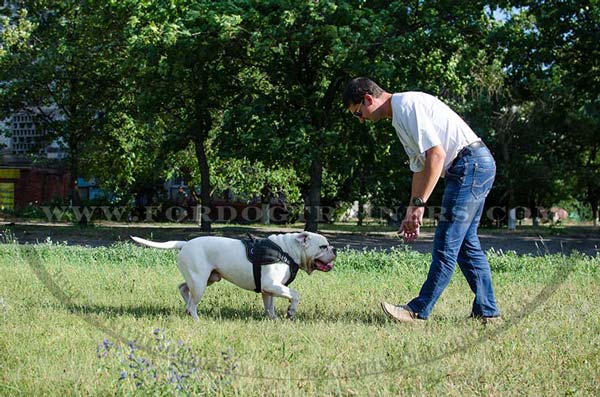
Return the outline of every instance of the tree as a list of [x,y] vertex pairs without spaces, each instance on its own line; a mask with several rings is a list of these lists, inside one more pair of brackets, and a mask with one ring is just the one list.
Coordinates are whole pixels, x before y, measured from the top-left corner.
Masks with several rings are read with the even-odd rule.
[[[2,35],[4,45],[0,53],[0,81],[4,81],[1,110],[3,118],[17,111],[26,111],[34,115],[39,128],[49,131],[49,139],[56,138],[64,142],[67,148],[73,203],[76,207],[81,204],[77,189],[76,182],[81,173],[81,156],[86,146],[102,127],[104,115],[112,109],[118,97],[119,76],[113,73],[123,53],[123,26],[127,18],[127,10],[123,7],[113,7],[102,1],[70,1],[54,2],[41,0],[33,2],[24,2],[17,13],[5,19]],[[83,224],[87,218],[81,217]]]
[[[511,2],[506,6],[512,10],[506,24],[504,35],[504,46],[507,51],[505,62],[515,99],[531,103],[525,130],[531,132],[530,141],[538,143],[530,156],[538,158],[550,171],[545,178],[554,182],[553,186],[540,190],[556,201],[572,195],[589,203],[596,219],[598,212],[599,188],[598,141],[597,137],[600,124],[599,114],[596,110],[600,93],[599,41],[600,11],[595,3],[532,0]],[[532,167],[527,167],[527,174],[531,173]],[[524,191],[532,190],[524,186]]]
[[279,164],[294,169],[298,175],[306,175],[303,191],[307,210],[306,230],[316,231],[318,223],[324,169],[330,166],[330,159],[338,142],[337,134],[334,128],[335,120],[341,116],[339,98],[341,88],[348,77],[345,67],[353,39],[351,25],[356,22],[351,2],[313,1],[269,1],[252,4],[247,9],[242,25],[247,34],[246,39],[250,44],[247,66],[250,73],[245,76],[252,89],[241,93],[236,106],[227,118],[229,122],[226,128],[232,132],[232,142],[243,142],[237,149],[245,157],[262,160],[269,165]]
[[[136,87],[138,104],[144,109],[145,120],[164,133],[163,153],[181,153],[192,144],[200,176],[200,193],[201,205],[206,209],[210,208],[211,202],[210,153],[215,134],[220,125],[221,114],[235,93],[239,64],[238,60],[244,53],[244,42],[238,39],[240,17],[238,8],[231,2],[216,3],[211,1],[197,1],[180,0],[169,3],[143,2],[133,5],[135,18],[130,21],[129,31],[130,55],[138,67],[131,82]],[[210,217],[201,217],[201,230],[211,231]]]

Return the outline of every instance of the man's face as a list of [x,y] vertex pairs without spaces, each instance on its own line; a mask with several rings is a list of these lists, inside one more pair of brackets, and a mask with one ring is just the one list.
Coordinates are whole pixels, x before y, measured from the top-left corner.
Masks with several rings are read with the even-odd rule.
[[377,121],[378,119],[375,114],[373,109],[374,103],[374,99],[371,95],[367,94],[363,98],[361,102],[357,104],[352,104],[348,106],[348,109],[354,117],[355,117],[362,123],[366,120]]

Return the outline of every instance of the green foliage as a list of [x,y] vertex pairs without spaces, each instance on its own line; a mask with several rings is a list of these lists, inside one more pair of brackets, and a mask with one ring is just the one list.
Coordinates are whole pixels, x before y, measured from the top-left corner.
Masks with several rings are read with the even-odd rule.
[[402,148],[389,125],[358,125],[339,101],[342,88],[350,78],[367,74],[389,91],[422,90],[439,96],[467,120],[493,150],[498,164],[498,179],[489,200],[498,205],[550,206],[564,199],[586,202],[596,218],[600,199],[600,148],[596,134],[600,126],[597,32],[600,20],[597,4],[534,0],[491,3],[473,0],[458,4],[445,2],[267,1],[260,2],[175,0],[163,2],[141,1],[48,1],[22,2],[17,13],[3,9],[0,56],[0,119],[22,108],[37,116],[37,123],[68,146],[72,175],[94,176],[123,200],[161,185],[164,179],[177,173],[198,190],[218,195],[228,188],[242,198],[282,194],[294,200],[321,197],[326,204],[369,200],[373,205],[395,207],[407,201],[411,177]]
[[[276,197],[281,194],[289,204],[297,203],[300,199],[300,192],[298,188],[299,177],[294,170],[280,167],[267,168],[263,162],[237,158],[223,159],[216,157],[211,157],[211,185],[213,189],[212,194],[217,197],[224,192],[232,194],[235,199],[245,202],[249,202],[257,198],[269,199],[272,195]],[[173,174],[185,175],[189,173],[188,181],[194,186],[198,186],[201,180],[196,159],[188,151],[177,152],[169,161],[168,165]]]
[[338,172],[345,166],[339,166],[337,160],[343,157],[346,164],[352,155],[341,144],[339,123],[344,117],[339,101],[340,89],[349,76],[347,67],[353,63],[353,52],[361,11],[349,2],[313,1],[289,2],[272,1],[246,8],[242,25],[249,43],[248,61],[252,66],[241,74],[242,81],[251,89],[241,91],[225,115],[225,132],[220,137],[223,156],[241,156],[275,165],[294,169],[299,177],[303,195],[324,198],[339,197],[337,192],[348,176]]
[[35,23],[27,18],[28,13],[27,9],[20,9],[17,13],[15,22],[11,21],[10,17],[5,15],[0,18],[1,23],[0,28],[2,43],[0,50],[0,64],[4,70],[9,69],[18,59],[20,54],[28,54],[31,50],[31,46],[30,42],[32,33],[36,27]]
[[[504,165],[510,170],[508,177],[524,183],[513,187],[515,191],[538,195],[532,199],[547,206],[572,196],[589,203],[596,214],[600,195],[598,187],[598,145],[597,132],[600,127],[600,120],[595,112],[586,112],[597,100],[600,87],[598,83],[598,58],[597,34],[600,18],[597,5],[568,2],[531,0],[517,3],[518,7],[507,13],[507,21],[497,30],[497,38],[503,51],[502,59],[506,69],[513,103],[521,109],[515,128],[509,128],[517,145],[507,142],[510,149],[518,151],[520,159],[515,162],[508,162]],[[525,187],[533,185],[539,187],[533,192]],[[523,179],[523,168],[528,171]]]
[[125,202],[139,189],[141,184],[156,184],[161,185],[166,176],[166,170],[158,168],[164,163],[161,145],[165,139],[161,132],[139,122],[128,112],[117,110],[105,115],[104,125],[101,131],[86,146],[82,156],[82,167],[85,171],[84,175],[93,176],[99,180],[102,188],[113,193],[118,201]]

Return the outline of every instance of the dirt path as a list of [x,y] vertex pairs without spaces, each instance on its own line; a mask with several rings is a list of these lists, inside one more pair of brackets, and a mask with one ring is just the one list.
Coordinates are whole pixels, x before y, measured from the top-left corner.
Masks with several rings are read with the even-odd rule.
[[[567,254],[576,251],[592,256],[598,255],[600,251],[600,236],[593,237],[571,236],[532,237],[515,234],[488,234],[484,232],[479,235],[481,244],[485,251],[492,249],[503,252],[514,251],[519,255],[529,254],[534,255],[562,253]],[[347,236],[338,234],[330,238],[339,246],[349,246],[356,249],[361,249],[365,246],[372,248],[388,249],[392,247],[404,245],[398,237],[391,235]],[[433,231],[425,231],[416,242],[410,244],[411,248],[422,253],[430,253],[433,245]]]
[[[37,243],[49,240],[70,245],[99,246],[108,246],[120,241],[129,241],[132,235],[159,240],[186,240],[203,235],[195,225],[146,225],[142,224],[120,225],[107,225],[84,228],[61,224],[33,223],[24,222],[0,225],[0,234],[13,236],[21,243]],[[480,241],[485,250],[493,249],[497,251],[514,251],[518,254],[539,255],[545,253],[570,253],[574,250],[591,256],[600,256],[600,231],[582,227],[555,231],[549,230],[541,237],[531,231],[480,231]],[[323,232],[333,245],[340,248],[347,247],[358,250],[369,249],[388,249],[405,245],[394,232],[361,233],[345,232],[328,232]],[[291,228],[227,226],[218,225],[213,234],[242,239],[248,232],[262,237],[269,234],[299,231]],[[434,229],[425,229],[417,241],[408,246],[421,253],[431,253]]]

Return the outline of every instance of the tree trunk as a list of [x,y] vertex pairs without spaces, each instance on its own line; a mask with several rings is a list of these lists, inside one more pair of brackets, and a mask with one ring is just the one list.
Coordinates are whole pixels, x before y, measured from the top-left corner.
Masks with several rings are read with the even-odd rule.
[[357,226],[362,226],[363,224],[364,219],[365,215],[364,207],[365,203],[364,201],[365,191],[365,178],[364,174],[365,174],[363,169],[362,168],[360,172],[359,189],[358,212],[357,216],[358,216]]
[[318,160],[314,159],[311,164],[310,171],[310,184],[306,207],[307,215],[305,227],[305,230],[311,232],[318,232],[318,226],[320,210],[320,200],[322,181],[322,163]]
[[265,185],[262,190],[261,195],[261,223],[265,225],[270,225],[270,212],[271,190],[269,186]]
[[536,227],[539,226],[539,212],[537,202],[537,200],[532,200],[531,199],[529,208],[531,216],[532,222],[532,226]]
[[200,220],[200,227],[201,231],[209,233],[211,232],[211,221],[210,216],[211,202],[210,191],[211,193],[210,176],[210,171],[205,149],[204,145],[204,141],[202,137],[198,137],[194,143],[201,178],[200,189],[201,187],[199,208],[197,213]]
[[71,190],[70,193],[72,209],[77,218],[77,222],[79,226],[84,227],[88,226],[87,212],[84,207],[79,193],[78,182],[78,163],[77,165],[78,157],[77,151],[75,148],[76,144],[75,142],[74,146],[70,146],[69,157],[70,185]]
[[[500,139],[502,155],[505,164],[510,164],[510,159],[512,135],[510,130],[510,126],[516,114],[516,108],[513,106],[503,114],[497,122],[496,128],[500,133]],[[507,181],[507,216],[509,210],[515,207],[515,203],[514,188],[512,180],[512,171],[510,168]]]
[[599,201],[600,193],[600,189],[596,187],[590,183],[587,187],[587,199],[591,206],[592,212],[592,216],[593,226],[595,227],[599,226],[600,222],[599,217],[599,209],[600,199]]

